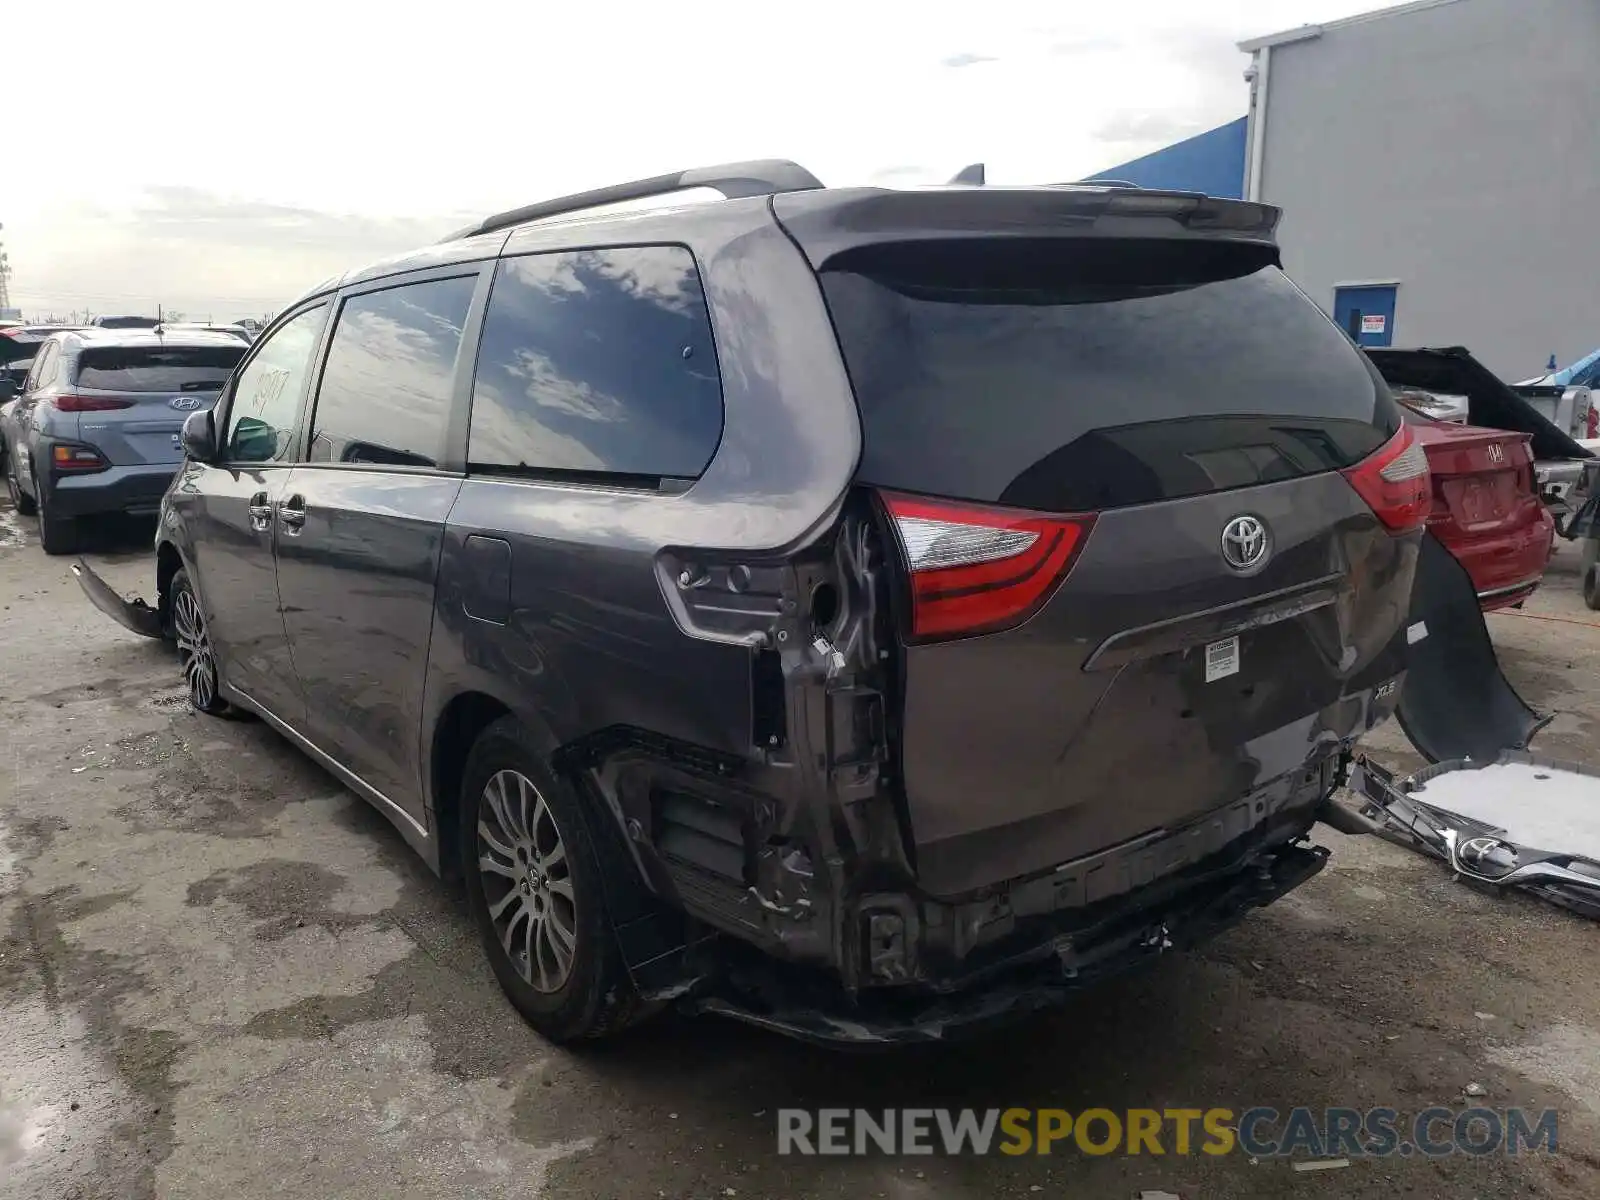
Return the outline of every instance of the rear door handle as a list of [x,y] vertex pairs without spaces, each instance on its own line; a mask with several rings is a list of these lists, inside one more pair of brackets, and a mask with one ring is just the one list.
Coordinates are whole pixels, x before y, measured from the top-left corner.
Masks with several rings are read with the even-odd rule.
[[264,532],[269,529],[273,510],[266,491],[255,493],[250,499],[248,509],[250,525],[253,532]]
[[278,509],[279,522],[289,534],[297,534],[306,521],[305,499],[302,495],[296,494],[281,502]]

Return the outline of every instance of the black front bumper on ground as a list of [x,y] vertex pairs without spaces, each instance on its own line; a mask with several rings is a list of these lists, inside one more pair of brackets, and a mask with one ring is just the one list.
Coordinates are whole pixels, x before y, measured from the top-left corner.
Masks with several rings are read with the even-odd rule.
[[1114,975],[1151,963],[1165,953],[1192,948],[1231,928],[1253,910],[1270,904],[1319,873],[1328,858],[1328,850],[1299,841],[1278,845],[1194,883],[1154,907],[1127,908],[1092,927],[1063,934],[1047,947],[1049,956],[999,972],[966,990],[946,994],[927,989],[873,988],[848,997],[816,979],[804,981],[771,960],[754,959],[732,964],[714,980],[703,980],[678,1003],[686,1011],[715,1013],[816,1044],[863,1049],[958,1039],[1062,1004],[1074,993]]
[[123,597],[93,571],[80,557],[70,568],[85,594],[97,608],[126,628],[140,635],[158,639],[164,637],[163,621],[160,612],[141,599],[130,600]]

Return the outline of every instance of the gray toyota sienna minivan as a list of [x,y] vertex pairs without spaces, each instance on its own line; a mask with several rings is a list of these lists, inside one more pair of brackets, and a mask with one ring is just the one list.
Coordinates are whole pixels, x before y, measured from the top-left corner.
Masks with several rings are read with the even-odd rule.
[[[124,602],[84,569],[89,595],[133,629],[175,639],[197,709],[255,713],[378,807],[439,872],[462,880],[496,975],[525,1018],[555,1040],[607,1034],[669,1001],[828,1043],[935,1039],[1049,1004],[1074,987],[1210,935],[1316,874],[1328,853],[1306,839],[1361,735],[1393,709],[1405,667],[1407,610],[1429,496],[1426,461],[1368,360],[1281,272],[1272,207],[1114,186],[827,188],[792,163],[758,162],[674,174],[505,212],[436,245],[329,281],[282,314],[248,351],[214,408],[185,425],[186,462],[162,506],[155,606]],[[693,204],[671,194],[701,187],[726,198]]]

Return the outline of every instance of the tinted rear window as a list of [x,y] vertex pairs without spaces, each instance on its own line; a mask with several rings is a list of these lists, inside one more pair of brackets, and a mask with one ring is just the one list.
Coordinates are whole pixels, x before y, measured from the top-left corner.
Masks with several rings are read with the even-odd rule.
[[1053,243],[957,244],[878,247],[835,261],[823,275],[824,288],[862,415],[864,439],[860,478],[880,486],[1051,511],[1103,509],[1253,485],[1349,466],[1379,447],[1399,426],[1397,409],[1368,361],[1259,249],[1228,244],[1057,239]]
[[96,327],[108,329],[146,328],[153,328],[160,322],[155,318],[136,316],[124,316],[122,317],[107,317],[99,318],[95,323]]
[[88,389],[144,392],[213,390],[221,388],[248,348],[242,341],[238,347],[189,347],[113,348],[86,349],[79,356],[77,386]]

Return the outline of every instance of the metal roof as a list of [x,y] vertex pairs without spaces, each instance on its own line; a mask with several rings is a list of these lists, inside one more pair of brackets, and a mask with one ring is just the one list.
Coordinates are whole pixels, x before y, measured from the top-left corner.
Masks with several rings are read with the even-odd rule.
[[1377,20],[1400,16],[1460,2],[1462,0],[1413,0],[1411,2],[1330,22],[1308,25],[1239,42],[1238,47],[1241,51],[1250,52],[1312,39],[1320,36],[1325,32]]

